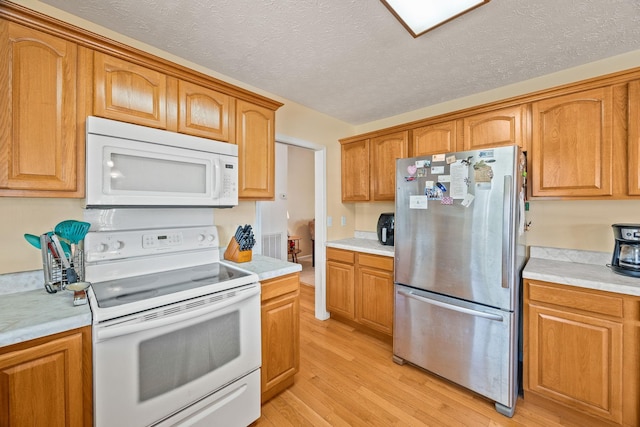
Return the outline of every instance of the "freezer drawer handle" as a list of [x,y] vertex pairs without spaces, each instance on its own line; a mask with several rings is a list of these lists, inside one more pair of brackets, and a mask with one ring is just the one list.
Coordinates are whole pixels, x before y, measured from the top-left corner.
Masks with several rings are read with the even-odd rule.
[[401,290],[396,291],[402,295],[411,298],[430,304],[450,310],[456,311],[474,316],[496,321],[503,321],[503,317],[499,315],[473,310],[458,306],[445,303],[420,296],[412,292],[408,292]]

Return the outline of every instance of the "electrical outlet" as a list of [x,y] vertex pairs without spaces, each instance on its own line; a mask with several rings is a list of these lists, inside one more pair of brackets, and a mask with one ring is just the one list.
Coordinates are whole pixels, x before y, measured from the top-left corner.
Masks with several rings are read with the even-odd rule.
[[345,216],[341,216],[341,226],[346,226],[346,218]]
[[332,225],[332,218],[333,217],[329,216],[327,218],[327,227],[331,227]]

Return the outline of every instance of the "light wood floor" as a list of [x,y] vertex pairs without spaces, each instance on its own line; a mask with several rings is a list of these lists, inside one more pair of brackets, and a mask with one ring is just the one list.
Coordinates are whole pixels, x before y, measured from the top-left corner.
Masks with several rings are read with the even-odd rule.
[[296,384],[262,406],[262,417],[253,425],[261,427],[276,426],[485,426],[493,427],[504,426],[550,427],[557,426],[577,426],[544,409],[518,398],[515,416],[510,419],[496,412],[493,403],[473,393],[410,365],[400,366],[392,362],[392,346],[335,320],[320,321],[314,318],[313,287],[301,286],[300,371],[296,376]]

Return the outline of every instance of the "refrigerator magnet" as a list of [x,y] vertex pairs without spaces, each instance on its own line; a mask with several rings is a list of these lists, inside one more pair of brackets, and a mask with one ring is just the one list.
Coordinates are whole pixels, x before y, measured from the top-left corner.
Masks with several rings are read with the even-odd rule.
[[445,160],[445,154],[435,154],[437,155],[432,155],[432,162],[444,162]]
[[432,166],[431,169],[431,174],[433,175],[440,174],[444,174],[445,170],[444,166]]
[[448,196],[444,196],[443,198],[442,196],[441,203],[443,205],[452,205],[454,204],[454,200],[452,197]]
[[439,175],[438,178],[438,182],[451,182],[451,175]]
[[425,182],[425,189],[432,189],[434,186],[434,181],[428,181],[430,180],[426,181]]
[[427,209],[428,207],[428,200],[427,196],[419,195],[411,195],[410,198],[409,202],[410,204],[409,208],[412,209]]
[[442,192],[446,192],[447,190],[446,186],[440,182],[438,182],[436,184],[437,186]]
[[473,201],[475,197],[473,194],[467,193],[462,202],[461,201],[462,206],[467,207],[469,207]]
[[456,157],[455,155],[451,155],[451,156],[446,157],[446,164],[450,165],[451,164],[455,162],[456,162]]
[[417,168],[415,165],[410,165],[407,167],[407,171],[410,176],[414,176],[416,174]]

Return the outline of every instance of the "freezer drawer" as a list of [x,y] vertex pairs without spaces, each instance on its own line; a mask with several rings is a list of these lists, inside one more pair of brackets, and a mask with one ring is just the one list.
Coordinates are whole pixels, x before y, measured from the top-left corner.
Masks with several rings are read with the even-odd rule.
[[395,316],[393,336],[394,359],[401,363],[405,361],[414,364],[496,401],[498,410],[506,415],[514,407],[517,390],[516,381],[517,375],[515,370],[517,341],[515,334],[517,323],[513,312],[504,311],[396,284],[395,289]]

